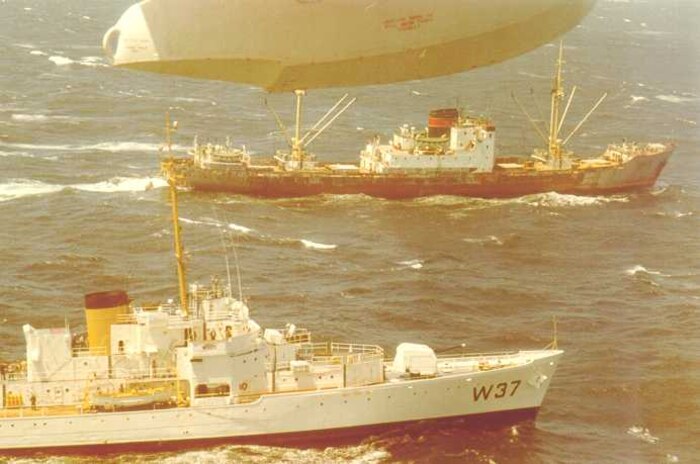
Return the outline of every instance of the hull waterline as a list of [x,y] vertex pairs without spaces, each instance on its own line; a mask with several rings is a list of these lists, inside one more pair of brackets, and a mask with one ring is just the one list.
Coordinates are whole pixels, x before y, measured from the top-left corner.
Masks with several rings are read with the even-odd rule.
[[263,434],[252,437],[225,437],[125,443],[108,443],[72,446],[53,446],[39,449],[35,447],[21,448],[0,451],[2,455],[11,456],[63,455],[90,456],[122,455],[132,453],[181,451],[208,448],[217,446],[234,445],[274,446],[300,449],[352,445],[370,437],[396,433],[429,433],[438,429],[459,429],[466,433],[481,430],[496,429],[521,423],[534,422],[539,412],[539,407],[514,410],[434,419],[417,420],[386,424],[380,424],[343,428],[273,434]]

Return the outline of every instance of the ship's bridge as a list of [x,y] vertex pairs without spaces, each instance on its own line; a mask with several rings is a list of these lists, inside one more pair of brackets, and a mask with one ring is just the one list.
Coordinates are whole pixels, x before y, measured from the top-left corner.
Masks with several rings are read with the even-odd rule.
[[360,172],[375,174],[386,174],[394,172],[427,172],[439,170],[466,170],[472,172],[489,172],[493,170],[495,159],[495,128],[491,122],[483,118],[461,117],[457,109],[444,109],[431,111],[427,129],[420,131],[405,124],[401,126],[389,144],[382,144],[378,138],[372,140],[360,154]]

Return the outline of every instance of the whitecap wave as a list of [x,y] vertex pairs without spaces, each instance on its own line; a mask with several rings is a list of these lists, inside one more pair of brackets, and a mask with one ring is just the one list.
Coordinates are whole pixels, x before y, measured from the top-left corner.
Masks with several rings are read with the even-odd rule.
[[533,206],[554,207],[565,207],[588,206],[592,206],[616,202],[628,202],[629,198],[625,196],[584,196],[569,194],[562,194],[555,192],[548,192],[546,193],[525,196],[516,200],[516,202]]
[[402,268],[418,270],[423,268],[424,266],[424,261],[419,259],[413,259],[411,260],[401,261],[396,264],[399,264]]
[[75,61],[69,58],[62,56],[57,55],[53,55],[48,58],[48,60],[54,63],[55,65],[60,66],[66,66],[75,63]]
[[256,463],[261,462],[274,462],[297,463],[303,462],[337,464],[343,463],[364,464],[378,464],[386,461],[392,456],[388,451],[373,444],[361,444],[356,446],[351,446],[302,449],[292,448],[249,445],[239,445],[225,446],[204,450],[195,450],[164,456],[159,460],[165,464],[188,464],[194,462],[202,464],[212,464],[224,462]]
[[675,120],[682,123],[693,126],[697,126],[697,121],[685,118],[677,117],[676,116]]
[[60,185],[48,184],[40,181],[25,179],[14,179],[7,183],[0,184],[0,202],[3,202],[29,196],[33,196],[57,192],[62,190],[64,187]]
[[[10,143],[0,141],[0,146],[4,147],[28,150],[47,151],[57,151],[76,152],[95,151],[118,152],[148,152],[159,151],[163,145],[158,143],[138,142],[127,141],[115,142],[104,142],[96,144],[84,145],[51,145],[20,143]],[[177,151],[186,149],[186,147],[179,145],[173,145],[172,149]]]
[[695,214],[691,211],[685,212],[677,211],[674,211],[670,212],[660,212],[654,213],[658,216],[663,217],[669,217],[675,219],[681,219],[687,217],[693,216]]
[[11,119],[18,122],[35,123],[35,122],[42,123],[48,121],[77,121],[80,119],[78,118],[62,115],[56,115],[34,114],[26,114],[16,113],[11,115]]
[[48,116],[41,114],[33,114],[35,115],[27,114],[12,114],[11,117],[12,120],[24,122],[39,122],[48,120],[49,118]]
[[115,177],[109,180],[91,184],[78,184],[72,185],[69,187],[82,191],[100,193],[133,192],[141,192],[150,190],[156,188],[161,188],[167,186],[167,182],[163,179],[159,177],[131,178],[124,177]]
[[648,101],[649,100],[648,98],[643,96],[631,95],[632,105],[638,102],[644,101]]
[[420,205],[443,206],[460,206],[470,210],[487,208],[505,205],[516,200],[510,199],[484,199],[468,197],[447,195],[434,195],[436,196],[420,197],[413,200],[413,204]]
[[28,53],[31,55],[40,56],[47,56],[48,54],[42,51],[38,50],[32,50]]
[[103,58],[98,56],[86,56],[77,61],[78,64],[89,67],[108,67]]
[[254,232],[254,229],[241,225],[233,223],[230,223],[226,226],[230,229],[244,234],[248,234]]
[[196,225],[205,225],[217,227],[221,227],[220,223],[211,222],[207,221],[200,221],[183,217],[179,217],[180,222]]
[[17,157],[32,158],[36,158],[36,156],[30,153],[26,152],[16,151],[18,152],[10,152],[0,151],[0,157]]
[[224,227],[229,229],[235,231],[247,234],[254,232],[254,229],[234,223],[224,224],[220,222],[212,220],[197,220],[181,217],[180,220],[181,222],[197,225],[202,225],[220,228]]
[[679,104],[684,103],[693,102],[698,100],[698,98],[678,96],[679,95],[669,95],[656,95],[655,98],[659,100],[671,103]]
[[670,277],[670,275],[664,274],[662,272],[648,269],[643,266],[638,264],[630,268],[625,270],[625,273],[630,276],[645,275],[653,275],[665,277]]
[[489,235],[488,237],[480,238],[464,238],[463,241],[468,243],[485,245],[488,244],[492,244],[501,246],[505,243],[501,239],[494,235]]
[[113,152],[126,152],[149,151],[159,151],[163,144],[139,142],[104,142],[102,143],[94,144],[76,148],[80,150],[93,150]]
[[627,430],[627,434],[646,442],[652,444],[659,442],[659,438],[651,434],[648,428],[646,428],[639,426],[632,426]]
[[336,249],[338,245],[332,244],[326,244],[315,242],[309,240],[303,239],[299,239],[300,243],[305,247],[309,249],[322,250],[329,250]]
[[[58,55],[53,55],[48,57],[48,60],[52,62],[57,66],[62,66],[77,65],[89,67],[106,67],[108,66],[101,57],[97,56],[89,56],[83,57],[77,60],[72,59],[64,56]],[[48,54],[42,53],[44,56]]]

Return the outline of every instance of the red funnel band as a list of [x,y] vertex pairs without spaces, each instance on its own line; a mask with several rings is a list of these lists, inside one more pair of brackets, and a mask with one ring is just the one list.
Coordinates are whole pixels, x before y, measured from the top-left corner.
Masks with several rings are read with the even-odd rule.
[[126,292],[122,290],[114,290],[112,291],[98,292],[85,295],[85,309],[99,309],[112,308],[128,304],[128,296]]

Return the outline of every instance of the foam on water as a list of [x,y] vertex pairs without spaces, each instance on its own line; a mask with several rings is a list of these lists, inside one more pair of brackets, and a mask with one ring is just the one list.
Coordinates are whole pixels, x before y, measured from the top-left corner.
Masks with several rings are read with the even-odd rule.
[[[110,142],[104,142],[96,144],[76,145],[60,144],[62,145],[45,144],[11,143],[0,141],[0,146],[8,148],[29,150],[48,151],[82,152],[91,151],[120,152],[152,152],[161,150],[162,144],[156,143],[124,141]],[[184,150],[186,147],[179,145],[172,145],[173,150]]]
[[245,234],[249,234],[255,231],[254,230],[254,229],[248,227],[233,223],[230,223],[226,226],[230,229]]
[[418,270],[423,268],[424,266],[424,261],[419,259],[413,259],[411,260],[407,260],[398,262],[402,269],[409,269]]
[[654,214],[657,216],[662,217],[669,217],[675,219],[680,219],[693,216],[695,214],[691,211],[685,212],[678,211],[666,212],[661,211]]
[[0,184],[0,202],[8,201],[24,197],[54,193],[62,190],[64,186],[48,184],[39,181],[26,179],[14,179],[7,183]]
[[168,185],[166,181],[159,177],[131,178],[133,177],[115,177],[109,180],[91,184],[78,184],[72,185],[69,187],[82,191],[100,193],[133,192],[140,192],[158,188],[166,187]]
[[179,220],[184,223],[196,225],[203,225],[217,227],[222,227],[222,224],[217,222],[211,221],[203,221],[191,219],[183,217],[180,217]]
[[75,184],[71,185],[49,184],[40,181],[28,179],[14,179],[9,182],[0,185],[0,202],[9,201],[28,196],[44,195],[61,191],[67,188],[86,192],[101,193],[112,193],[141,192],[157,188],[161,188],[167,186],[167,182],[163,179],[158,177],[142,177],[138,178],[122,177],[115,177],[109,180],[90,184]]
[[659,438],[651,434],[648,428],[646,428],[639,426],[632,426],[627,430],[627,434],[646,442],[652,444],[656,444],[659,440]]
[[48,116],[41,114],[30,115],[26,114],[12,114],[11,119],[16,121],[29,122],[45,121],[49,119]]
[[26,152],[10,152],[0,151],[0,157],[17,157],[32,158],[36,158],[36,156],[30,153]]
[[175,454],[155,454],[142,457],[140,462],[155,462],[167,464],[188,464],[194,462],[200,464],[216,464],[224,462],[249,463],[272,462],[281,462],[293,464],[320,463],[329,463],[378,464],[387,461],[391,456],[388,451],[371,444],[362,444],[357,446],[339,447],[330,447],[323,449],[301,449],[261,446],[224,446],[212,449],[191,451]]
[[243,226],[238,224],[232,223],[225,224],[221,222],[212,220],[197,220],[180,217],[180,221],[190,224],[198,225],[202,225],[219,228],[227,228],[231,230],[247,234],[254,232],[254,229]]
[[655,98],[662,101],[678,104],[685,103],[693,102],[698,100],[698,98],[678,96],[679,95],[669,95],[656,95]]
[[309,249],[320,250],[329,250],[336,249],[338,245],[332,244],[326,244],[315,242],[309,240],[303,239],[298,240],[301,242],[303,246]]
[[645,275],[652,275],[664,277],[671,277],[670,275],[662,273],[663,272],[648,269],[641,265],[636,265],[626,270],[625,269],[625,273],[630,276]]
[[16,113],[11,115],[11,118],[13,121],[29,123],[43,123],[49,121],[78,121],[81,119],[79,118],[61,115],[30,114],[24,114]]
[[556,208],[563,207],[580,207],[595,206],[610,203],[620,202],[624,203],[629,201],[629,197],[625,196],[583,196],[568,194],[562,194],[554,192],[549,192],[545,193],[526,196],[512,200],[516,202],[538,207],[552,207]]
[[81,58],[77,63],[84,66],[93,67],[108,67],[103,58],[98,56],[87,56]]
[[484,238],[465,238],[463,239],[466,243],[486,245],[487,244],[491,244],[501,246],[505,243],[495,235],[491,235]]
[[624,203],[629,201],[629,197],[624,195],[604,196],[587,196],[568,194],[563,194],[555,192],[547,192],[545,193],[533,194],[520,197],[504,199],[484,199],[454,196],[438,196],[418,198],[413,201],[417,205],[462,206],[469,210],[475,210],[517,204],[538,207],[562,208],[595,206],[610,203]]
[[[108,67],[103,58],[98,56],[86,56],[76,60],[64,56],[58,55],[49,56],[48,60],[52,62],[57,66],[61,66],[77,65],[89,67]],[[35,53],[35,55],[47,56],[46,53],[40,52],[42,53]]]
[[48,60],[52,62],[58,66],[66,66],[74,63],[76,62],[71,59],[63,56],[54,55],[49,57]]

